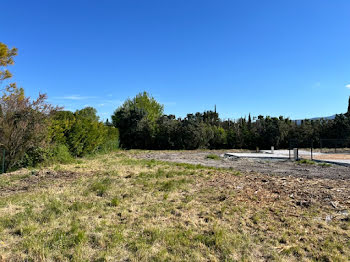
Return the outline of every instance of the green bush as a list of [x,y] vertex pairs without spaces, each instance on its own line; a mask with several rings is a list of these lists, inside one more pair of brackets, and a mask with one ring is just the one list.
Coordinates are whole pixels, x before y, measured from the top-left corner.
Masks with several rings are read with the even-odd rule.
[[117,150],[119,147],[119,133],[118,129],[112,126],[107,126],[103,127],[107,130],[107,134],[106,134],[104,142],[101,145],[98,151],[102,153],[105,153]]
[[69,150],[66,145],[60,144],[55,146],[54,146],[51,151],[51,161],[56,163],[57,162],[63,164],[67,164],[72,162],[73,160],[73,158],[69,151]]
[[23,167],[35,167],[39,164],[46,161],[49,157],[50,153],[48,149],[47,148],[39,147],[35,147],[31,148],[26,152],[21,160],[14,164],[13,168],[7,171],[12,171],[10,170],[15,169]]
[[51,120],[50,131],[49,133],[51,142],[64,145],[68,148],[71,155],[75,157],[80,157],[100,151],[105,152],[117,149],[119,145],[119,136],[118,129],[113,127],[104,125],[99,119],[94,108],[88,107],[81,110],[78,110],[74,113],[67,111],[60,111],[55,114]]

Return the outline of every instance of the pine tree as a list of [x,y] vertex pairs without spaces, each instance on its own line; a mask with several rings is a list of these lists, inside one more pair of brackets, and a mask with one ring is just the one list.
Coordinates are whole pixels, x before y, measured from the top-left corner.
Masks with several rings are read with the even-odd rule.
[[248,128],[250,131],[252,123],[252,122],[250,113],[249,112],[248,121]]
[[348,106],[347,114],[350,118],[350,97],[349,95],[349,99]]

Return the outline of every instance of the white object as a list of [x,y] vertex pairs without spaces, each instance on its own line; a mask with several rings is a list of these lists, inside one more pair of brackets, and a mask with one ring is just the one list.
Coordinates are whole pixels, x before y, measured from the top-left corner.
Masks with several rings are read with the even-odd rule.
[[271,154],[274,154],[274,146],[271,146]]

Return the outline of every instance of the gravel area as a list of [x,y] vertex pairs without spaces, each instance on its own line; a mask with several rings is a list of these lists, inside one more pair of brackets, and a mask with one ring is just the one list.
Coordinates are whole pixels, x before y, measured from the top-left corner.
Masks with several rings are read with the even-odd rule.
[[[289,176],[305,178],[314,178],[337,179],[343,180],[350,179],[350,167],[335,165],[323,165],[318,163],[314,164],[302,164],[289,160],[281,160],[241,158],[236,159],[234,158],[225,158],[221,156],[228,151],[216,150],[218,151],[149,151],[138,154],[135,157],[143,159],[153,159],[172,162],[196,164],[221,168],[229,168],[247,173],[257,173],[281,176]],[[207,158],[208,154],[215,154],[221,157],[217,160]]]

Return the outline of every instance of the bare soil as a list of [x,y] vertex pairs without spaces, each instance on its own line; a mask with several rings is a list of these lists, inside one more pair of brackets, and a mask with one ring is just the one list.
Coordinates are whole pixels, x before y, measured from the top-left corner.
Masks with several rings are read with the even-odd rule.
[[213,160],[206,157],[210,154],[214,154],[221,156],[228,151],[218,150],[213,151],[149,151],[138,154],[135,157],[142,159],[152,159],[164,161],[176,162],[180,163],[199,164],[204,166],[208,166],[220,168],[227,168],[232,169],[246,173],[257,173],[287,177],[314,178],[344,180],[350,179],[350,167],[346,167],[337,165],[305,164],[301,164],[297,162],[289,160],[274,160],[239,158],[239,159],[221,157],[219,160]]
[[52,183],[58,186],[62,186],[68,183],[77,179],[82,176],[86,176],[91,175],[89,172],[81,173],[69,171],[63,171],[45,170],[33,171],[24,173],[24,170],[20,170],[9,174],[2,175],[2,183],[0,183],[0,197],[8,196],[20,193],[34,191],[40,188],[43,189],[52,187]]
[[[344,210],[350,208],[350,167],[347,167],[338,165],[306,164],[288,160],[272,160],[245,158],[226,158],[222,156],[226,151],[218,150],[213,151],[151,151],[140,153],[133,157],[141,159],[152,159],[170,162],[185,163],[240,171],[243,175],[236,177],[229,176],[222,174],[214,176],[209,184],[221,190],[232,188],[244,191],[244,198],[254,195],[259,195],[261,202],[272,203],[279,199],[288,199],[296,206],[301,206],[308,207],[317,203],[327,209],[333,209],[340,213]],[[213,154],[220,156],[220,159],[214,160],[206,157]],[[200,187],[206,187],[209,185],[200,185]],[[235,185],[231,185],[233,180]]]
[[322,155],[316,155],[315,154],[314,159],[318,159],[322,160],[323,159],[328,160],[326,159],[342,160],[350,160],[350,154],[326,154]]

